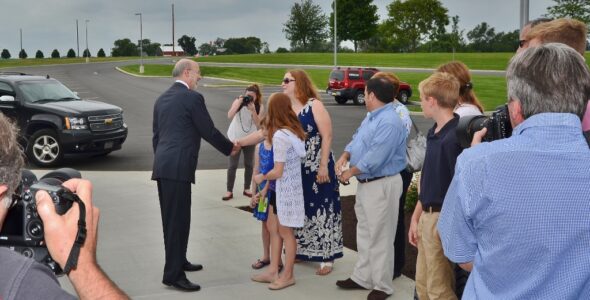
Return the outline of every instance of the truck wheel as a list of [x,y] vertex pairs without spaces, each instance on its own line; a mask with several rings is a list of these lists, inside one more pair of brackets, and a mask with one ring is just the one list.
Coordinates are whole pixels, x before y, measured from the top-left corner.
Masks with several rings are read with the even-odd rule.
[[335,97],[335,101],[339,104],[344,104],[346,103],[348,99],[345,98],[340,96],[336,96],[338,97]]
[[360,105],[364,105],[365,101],[365,96],[363,91],[357,91],[357,92],[353,100],[355,104]]
[[398,95],[398,99],[401,103],[406,104],[408,103],[409,99],[409,95],[408,91],[405,90],[401,90]]
[[63,159],[63,152],[55,131],[50,129],[43,129],[34,133],[28,140],[26,152],[27,156],[31,162],[40,167],[49,167],[57,165]]

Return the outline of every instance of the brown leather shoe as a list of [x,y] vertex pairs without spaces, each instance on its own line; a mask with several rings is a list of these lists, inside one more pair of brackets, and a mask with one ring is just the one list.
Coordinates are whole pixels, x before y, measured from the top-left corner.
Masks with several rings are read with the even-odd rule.
[[367,300],[383,300],[389,297],[390,295],[382,291],[373,289],[368,295]]
[[354,281],[350,278],[349,278],[345,280],[338,280],[336,283],[337,286],[344,289],[366,289]]

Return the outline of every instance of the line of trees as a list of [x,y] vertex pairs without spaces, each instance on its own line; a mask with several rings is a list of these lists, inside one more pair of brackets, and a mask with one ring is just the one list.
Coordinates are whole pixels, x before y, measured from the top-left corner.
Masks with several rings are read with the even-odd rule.
[[[448,11],[439,0],[393,0],[387,7],[388,17],[380,22],[373,0],[337,0],[337,29],[338,41],[351,41],[355,52],[445,52],[458,51],[497,52],[514,51],[518,45],[519,31],[498,32],[485,21],[466,32],[459,28],[459,16],[449,16]],[[293,4],[288,18],[282,29],[286,38],[290,41],[291,51],[312,52],[330,51],[333,49],[334,13],[330,13],[329,17],[324,13],[319,5],[310,0],[301,0]],[[590,0],[554,0],[555,5],[548,7],[546,17],[557,18],[570,17],[590,24]],[[451,31],[447,31],[447,25],[451,25]]]
[[[3,49],[0,55],[1,59],[9,59],[12,57],[8,49]],[[67,51],[66,58],[74,58],[77,56],[75,51],[71,48]],[[50,58],[61,58],[60,52],[55,48],[51,53]],[[19,59],[25,59],[29,57],[25,49],[22,49],[19,53]],[[40,59],[45,58],[43,51],[37,50],[35,54],[35,59]],[[97,57],[106,57],[104,50],[101,48],[97,53]],[[83,53],[83,57],[89,57],[91,56],[90,52],[87,48]]]

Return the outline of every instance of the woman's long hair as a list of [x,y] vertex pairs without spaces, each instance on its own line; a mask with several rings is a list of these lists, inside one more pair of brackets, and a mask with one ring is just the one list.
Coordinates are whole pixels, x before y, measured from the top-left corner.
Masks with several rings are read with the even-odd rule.
[[437,68],[437,72],[445,72],[450,74],[456,77],[460,84],[459,97],[459,103],[465,103],[475,105],[483,114],[484,110],[483,107],[477,98],[473,90],[473,86],[470,75],[469,70],[465,64],[459,61],[452,61],[442,65]]
[[294,69],[286,71],[291,74],[295,80],[295,95],[296,97],[302,105],[306,104],[310,98],[315,98],[313,99],[321,100],[319,94],[317,93],[317,89],[311,80],[309,76],[304,70],[298,69]]
[[267,131],[267,140],[272,144],[272,138],[275,132],[281,129],[287,129],[294,133],[300,140],[305,140],[306,135],[297,116],[296,116],[291,107],[291,100],[285,93],[272,93],[268,100],[268,109],[266,115],[263,120],[263,126]]
[[246,91],[254,92],[256,96],[256,100],[255,98],[254,103],[256,106],[260,106],[262,102],[262,96],[260,88],[258,84],[250,84],[246,89]]

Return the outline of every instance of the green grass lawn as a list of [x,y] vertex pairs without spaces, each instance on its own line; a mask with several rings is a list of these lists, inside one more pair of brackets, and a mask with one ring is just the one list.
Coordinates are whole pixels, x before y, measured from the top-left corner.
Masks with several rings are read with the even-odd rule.
[[[45,58],[41,59],[31,58],[26,59],[0,59],[0,69],[5,68],[11,68],[25,66],[32,66],[47,65],[62,64],[85,63],[85,58]],[[100,62],[121,61],[139,59],[139,57],[107,57],[101,58],[95,57],[91,57],[89,62]],[[150,58],[143,57],[146,59],[161,58],[159,57],[148,57]]]
[[[337,59],[338,65],[351,66],[386,67],[404,67],[427,68],[435,68],[454,59],[464,62],[470,69],[481,70],[505,70],[510,59],[514,55],[513,51],[508,53],[455,53],[455,56],[451,53],[339,53]],[[272,54],[230,55],[220,55],[216,56],[200,57],[194,60],[201,62],[255,63],[282,64],[296,64],[333,65],[333,53],[286,53],[278,54],[274,53]],[[590,62],[590,57],[587,53],[587,62]]]
[[[232,79],[258,83],[264,85],[279,85],[284,75],[286,69],[278,68],[254,68],[232,67],[217,67],[201,66],[201,73],[205,76]],[[506,102],[506,84],[505,77],[481,75],[473,75],[474,90],[487,111],[492,110],[496,107]],[[428,77],[429,73],[421,73],[399,72],[395,74],[403,81],[409,83],[412,87],[414,94],[410,99],[414,101],[419,101],[418,90],[418,83]],[[327,86],[327,82],[330,70],[312,69],[305,70],[310,76],[317,88],[323,91]],[[161,76],[171,76],[172,69],[172,65],[154,65],[144,64],[145,71],[144,75]],[[128,65],[120,68],[128,72],[137,74],[139,69],[139,65]],[[326,99],[332,98],[324,93],[322,97]]]

